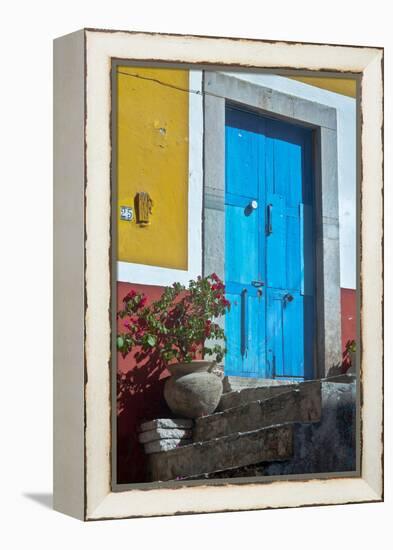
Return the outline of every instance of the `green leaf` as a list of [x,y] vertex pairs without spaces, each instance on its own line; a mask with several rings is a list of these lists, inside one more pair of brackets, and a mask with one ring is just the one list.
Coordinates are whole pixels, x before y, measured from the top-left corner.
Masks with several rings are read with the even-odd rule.
[[124,343],[124,338],[120,336],[118,337],[117,338],[117,347],[119,350],[123,349]]
[[152,335],[148,335],[147,338],[147,342],[150,347],[154,347],[156,343],[156,338]]

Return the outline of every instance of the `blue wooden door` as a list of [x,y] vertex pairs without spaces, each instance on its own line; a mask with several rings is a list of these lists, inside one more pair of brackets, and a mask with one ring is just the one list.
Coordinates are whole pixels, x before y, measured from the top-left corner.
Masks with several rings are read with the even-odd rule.
[[313,200],[311,134],[309,130],[233,108],[227,108],[226,117],[225,272],[227,297],[232,306],[226,317],[227,354],[225,361],[225,373],[231,375],[301,379],[313,377],[314,349],[314,279]]

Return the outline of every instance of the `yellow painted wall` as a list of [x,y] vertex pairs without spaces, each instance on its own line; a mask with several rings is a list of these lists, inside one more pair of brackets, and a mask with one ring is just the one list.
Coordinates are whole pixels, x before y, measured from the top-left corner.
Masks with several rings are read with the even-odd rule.
[[310,85],[325,89],[351,97],[356,97],[356,86],[357,82],[355,79],[347,78],[318,77],[309,77],[306,76],[302,77],[291,77],[292,79],[300,81]]
[[[129,262],[181,269],[187,269],[188,248],[188,93],[176,89],[171,86],[188,89],[189,85],[189,71],[179,69],[164,69],[121,66],[117,68],[118,90],[117,166],[118,174],[118,260]],[[120,220],[120,206],[134,206],[135,193],[147,191],[154,202],[150,225],[143,227],[135,223],[135,218],[131,222]],[[163,86],[155,81],[158,80],[170,86]],[[144,78],[136,78],[128,75],[137,75]]]

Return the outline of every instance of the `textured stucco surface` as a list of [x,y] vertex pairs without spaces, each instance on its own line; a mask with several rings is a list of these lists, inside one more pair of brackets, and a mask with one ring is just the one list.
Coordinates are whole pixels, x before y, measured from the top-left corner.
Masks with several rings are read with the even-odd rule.
[[121,205],[134,207],[135,194],[139,192],[148,192],[153,202],[150,226],[142,226],[132,221],[118,220],[118,260],[128,262],[186,270],[188,257],[188,175],[189,143],[189,99],[187,91],[189,84],[189,70],[178,69],[120,66],[116,68],[118,75],[117,133],[118,219]]

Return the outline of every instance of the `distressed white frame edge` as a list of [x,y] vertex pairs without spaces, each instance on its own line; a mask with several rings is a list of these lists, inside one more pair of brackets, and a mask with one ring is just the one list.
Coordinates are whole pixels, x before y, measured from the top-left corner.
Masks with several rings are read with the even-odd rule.
[[[87,115],[86,126],[86,182],[78,180],[81,187],[86,183],[85,206],[86,253],[85,280],[86,287],[85,344],[86,380],[85,391],[85,417],[81,416],[68,442],[77,441],[85,425],[85,489],[84,502],[72,502],[70,495],[59,495],[57,509],[79,517],[83,505],[85,520],[109,518],[136,517],[231,510],[241,510],[382,500],[383,496],[382,385],[382,247],[374,244],[382,242],[382,50],[377,48],[275,43],[255,41],[86,30],[85,34],[87,71],[86,94]],[[110,66],[112,57],[139,60],[147,59],[196,63],[210,62],[264,67],[363,72],[361,105],[363,110],[362,133],[362,148],[363,162],[362,195],[363,214],[361,227],[362,247],[362,318],[368,321],[361,324],[363,397],[362,415],[363,427],[362,477],[299,481],[276,481],[269,483],[237,485],[184,487],[176,489],[129,490],[122,492],[111,492],[110,444],[110,315],[103,316],[110,303],[109,249],[110,201]],[[78,384],[83,365],[78,365],[78,375],[66,381],[77,396],[82,390]],[[57,428],[64,431],[66,419],[58,420]],[[71,155],[67,147],[58,155]],[[70,469],[78,470],[78,466],[70,464]],[[58,485],[57,492],[66,490]]]
[[54,226],[53,243],[54,265],[54,283],[53,296],[54,300],[53,361],[53,490],[53,505],[55,509],[81,519],[85,518],[84,395],[84,310],[85,306],[84,293],[85,289],[84,260],[84,210],[85,122],[84,31],[78,31],[54,41],[54,101],[53,105],[54,163]]

